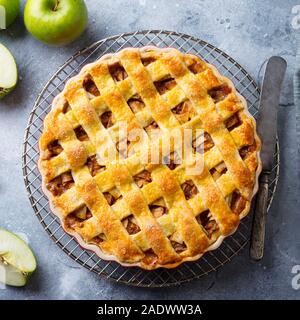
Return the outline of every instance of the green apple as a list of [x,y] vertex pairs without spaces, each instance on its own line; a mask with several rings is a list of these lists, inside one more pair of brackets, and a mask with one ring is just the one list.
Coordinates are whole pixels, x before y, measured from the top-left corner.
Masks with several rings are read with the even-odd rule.
[[7,285],[16,286],[23,286],[26,284],[29,277],[36,269],[36,261],[34,255],[29,247],[21,238],[14,234],[5,230],[0,229],[0,282],[1,282]]
[[[9,25],[13,23],[18,14],[20,5],[20,0],[0,0],[0,8],[3,7],[5,12],[5,21],[4,28],[8,27]],[[0,18],[1,20],[1,15]]]
[[18,77],[17,66],[14,58],[10,52],[4,45],[0,44],[0,98],[2,98],[9,93],[14,89],[17,83]]
[[88,17],[87,9],[84,0],[27,0],[24,12],[24,19],[27,30],[35,37],[39,40],[52,45],[65,45],[73,41],[81,35],[87,25]]

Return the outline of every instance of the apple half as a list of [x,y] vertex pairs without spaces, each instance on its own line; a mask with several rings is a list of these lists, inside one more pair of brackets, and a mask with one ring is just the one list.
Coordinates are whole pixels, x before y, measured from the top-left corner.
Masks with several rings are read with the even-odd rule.
[[2,98],[12,91],[16,86],[18,79],[18,75],[17,66],[14,58],[10,52],[4,45],[0,44],[0,98]]
[[0,282],[12,286],[24,286],[31,274],[35,271],[36,267],[36,260],[31,250],[27,244],[21,238],[14,234],[6,230],[0,229]]

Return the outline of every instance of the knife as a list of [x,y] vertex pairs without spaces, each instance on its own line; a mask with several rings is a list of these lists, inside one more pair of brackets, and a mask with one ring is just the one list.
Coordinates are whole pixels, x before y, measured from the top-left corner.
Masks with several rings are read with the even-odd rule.
[[250,247],[250,257],[255,260],[260,260],[263,256],[264,248],[265,230],[267,209],[268,191],[268,184],[269,176],[272,170],[277,134],[277,115],[281,88],[287,65],[286,61],[282,57],[276,56],[272,56],[268,61],[266,65],[260,98],[260,104],[257,122],[257,131],[262,143],[260,155],[262,163],[262,171],[259,178],[259,189],[256,200]]

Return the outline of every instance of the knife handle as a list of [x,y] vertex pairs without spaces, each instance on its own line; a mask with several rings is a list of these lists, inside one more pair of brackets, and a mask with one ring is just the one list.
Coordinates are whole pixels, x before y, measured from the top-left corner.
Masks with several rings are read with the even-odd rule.
[[268,173],[262,173],[259,180],[259,191],[257,196],[253,223],[251,240],[250,249],[250,257],[254,260],[258,260],[262,259],[264,251],[265,228],[266,224],[267,205],[268,195]]

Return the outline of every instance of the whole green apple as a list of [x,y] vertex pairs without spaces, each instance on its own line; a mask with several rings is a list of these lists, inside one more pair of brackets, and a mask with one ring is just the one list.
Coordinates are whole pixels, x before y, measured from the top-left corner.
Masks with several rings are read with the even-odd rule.
[[88,17],[87,9],[84,0],[28,0],[25,7],[24,16],[25,26],[30,33],[39,40],[52,45],[65,45],[73,41],[81,35],[87,25]]
[[0,0],[0,6],[3,6],[5,10],[5,27],[7,27],[11,24],[12,24],[16,17],[17,17],[20,5],[20,0]]

